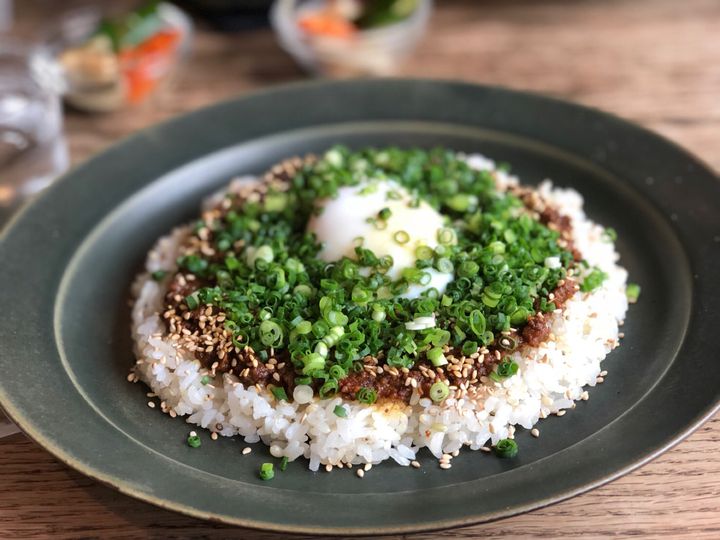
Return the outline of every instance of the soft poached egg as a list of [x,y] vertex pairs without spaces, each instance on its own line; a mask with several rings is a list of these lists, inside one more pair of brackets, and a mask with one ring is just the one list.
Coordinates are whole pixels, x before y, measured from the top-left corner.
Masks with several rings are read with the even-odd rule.
[[[418,246],[425,246],[434,249],[438,246],[438,230],[445,228],[443,216],[422,199],[417,205],[411,205],[413,198],[405,188],[395,182],[371,180],[358,186],[339,187],[336,197],[319,201],[320,213],[312,217],[308,225],[308,231],[313,233],[323,246],[318,256],[324,261],[333,262],[345,257],[356,259],[355,248],[358,244],[374,252],[377,257],[392,256],[393,264],[386,274],[394,281],[400,279],[405,268],[414,267],[417,259],[415,252]],[[425,290],[433,287],[442,293],[454,277],[452,273],[442,273],[432,268],[422,270],[430,274],[431,279],[426,285],[412,284],[403,296],[409,298],[416,298]],[[385,219],[379,218],[380,211],[391,214]]]

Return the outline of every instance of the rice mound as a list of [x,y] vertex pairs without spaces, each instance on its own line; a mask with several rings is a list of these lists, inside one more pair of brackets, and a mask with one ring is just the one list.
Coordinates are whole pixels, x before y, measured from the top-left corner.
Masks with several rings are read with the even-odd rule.
[[[161,401],[161,409],[172,416],[187,416],[186,421],[225,436],[239,435],[248,443],[264,442],[273,456],[294,460],[302,456],[309,459],[309,468],[314,471],[323,465],[380,463],[388,458],[407,467],[423,446],[439,459],[466,446],[473,450],[483,449],[513,435],[517,425],[529,430],[541,419],[575,406],[574,401],[589,398],[584,386],[594,386],[601,380],[601,362],[619,343],[619,329],[628,307],[625,291],[627,271],[619,266],[614,244],[603,237],[603,227],[586,218],[581,195],[572,189],[559,189],[546,181],[538,187],[539,194],[571,219],[575,246],[591,266],[597,266],[609,276],[593,293],[577,292],[560,313],[552,313],[552,339],[536,348],[524,347],[511,355],[519,367],[518,373],[500,382],[489,382],[475,398],[448,398],[440,405],[414,394],[409,404],[400,403],[368,405],[335,397],[303,404],[276,401],[269,391],[244,386],[231,374],[212,376],[190,352],[175,347],[168,337],[162,315],[166,283],[154,281],[150,275],[157,270],[175,270],[178,247],[190,230],[181,226],[159,240],[147,257],[144,271],[133,284],[132,333],[137,361],[129,380],[145,382]],[[494,169],[494,163],[481,155],[467,156],[468,164],[479,169]],[[496,170],[500,187],[517,183],[517,179]],[[348,417],[340,418],[333,411],[337,405],[344,404]],[[203,385],[200,379],[211,376],[211,383]]]

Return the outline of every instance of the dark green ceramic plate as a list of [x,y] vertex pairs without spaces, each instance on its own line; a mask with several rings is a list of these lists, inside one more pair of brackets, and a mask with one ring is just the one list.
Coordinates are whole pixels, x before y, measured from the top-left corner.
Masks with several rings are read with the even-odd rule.
[[[268,530],[338,534],[395,533],[451,527],[508,516],[570,497],[626,473],[677,443],[717,409],[720,393],[717,330],[720,326],[720,217],[720,182],[706,166],[676,146],[636,126],[594,110],[533,95],[457,83],[381,80],[289,86],[213,106],[141,132],[81,166],[49,189],[11,224],[1,240],[0,402],[9,414],[29,436],[68,465],[131,496],[194,516]],[[389,465],[374,468],[362,481],[349,470],[312,474],[298,461],[269,483],[257,479],[256,472],[269,453],[259,444],[250,456],[240,456],[241,440],[205,441],[198,451],[184,444],[189,426],[147,407],[143,386],[127,384],[125,377],[133,361],[129,333],[128,286],[154,240],[196,214],[201,198],[239,173],[258,173],[285,156],[322,149],[339,142],[351,145],[437,145],[481,153],[511,163],[523,180],[533,183],[547,177],[584,193],[590,217],[617,230],[623,263],[643,289],[641,301],[629,310],[623,345],[606,359],[607,382],[591,391],[592,398],[562,418],[543,420],[541,439],[519,433],[520,455],[512,461],[465,450],[445,472],[426,454],[420,470]]]

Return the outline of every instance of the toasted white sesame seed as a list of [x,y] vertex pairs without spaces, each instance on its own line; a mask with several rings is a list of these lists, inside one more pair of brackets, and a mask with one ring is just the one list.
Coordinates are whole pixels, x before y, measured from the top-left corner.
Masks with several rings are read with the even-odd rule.
[[605,370],[604,370],[600,372],[600,376],[604,377],[607,376],[608,372]]
[[325,470],[328,472],[331,472],[333,468],[334,467],[330,464],[326,464],[325,466]]
[[156,404],[154,402],[150,401],[147,403],[148,407],[153,408],[155,408]]
[[445,463],[443,462],[439,465],[441,469],[445,469],[446,470],[451,468],[453,466],[449,463]]
[[459,450],[455,450],[452,454],[453,457],[457,457],[459,454]]
[[540,434],[538,429],[537,428],[533,428],[531,431],[531,435],[536,438],[539,437]]
[[128,382],[133,382],[134,377],[136,376],[132,372],[128,374],[127,379]]
[[564,410],[560,410],[556,412],[556,416],[560,417],[565,415],[566,413],[566,411]]
[[252,452],[252,448],[250,447],[246,447],[242,450],[242,454],[245,455],[250,454],[248,453]]
[[589,398],[589,393],[586,391],[585,391],[581,394],[581,398],[583,401],[587,401]]
[[193,437],[197,436],[197,433],[194,431],[190,431],[189,436]]
[[418,461],[415,460],[411,462],[411,466],[415,468],[420,468],[421,465],[420,464]]
[[216,432],[212,432],[211,435],[211,439],[213,440],[217,440],[218,438],[218,434]]
[[372,468],[372,464],[370,463],[366,463],[364,467],[365,472],[366,471],[368,471]]
[[600,384],[604,382],[604,378],[600,376],[601,377],[597,377],[596,382],[596,383]]
[[356,472],[357,476],[361,478],[363,478],[365,474],[364,470],[362,469],[358,469]]

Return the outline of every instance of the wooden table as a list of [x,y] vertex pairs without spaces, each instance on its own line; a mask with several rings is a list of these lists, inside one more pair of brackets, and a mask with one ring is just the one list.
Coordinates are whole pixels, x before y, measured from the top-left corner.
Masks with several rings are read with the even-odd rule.
[[[401,71],[407,75],[461,79],[539,91],[606,109],[656,130],[695,152],[715,169],[720,169],[720,3],[716,0],[593,0],[557,1],[521,0],[469,1],[439,0],[432,28],[414,57]],[[574,499],[507,520],[417,538],[535,537],[539,538],[619,536],[720,539],[720,419],[716,418],[674,449],[632,474]],[[114,537],[119,538],[209,536],[267,539],[281,537],[206,523],[155,508],[120,495],[64,467],[22,435],[0,441],[0,537]],[[301,78],[303,74],[277,46],[269,29],[229,36],[200,31],[196,37],[194,53],[173,84],[150,106],[105,116],[68,115],[66,125],[73,159],[77,163],[135,130],[160,120],[247,91]],[[18,2],[18,32],[29,32],[57,4],[48,1]]]

